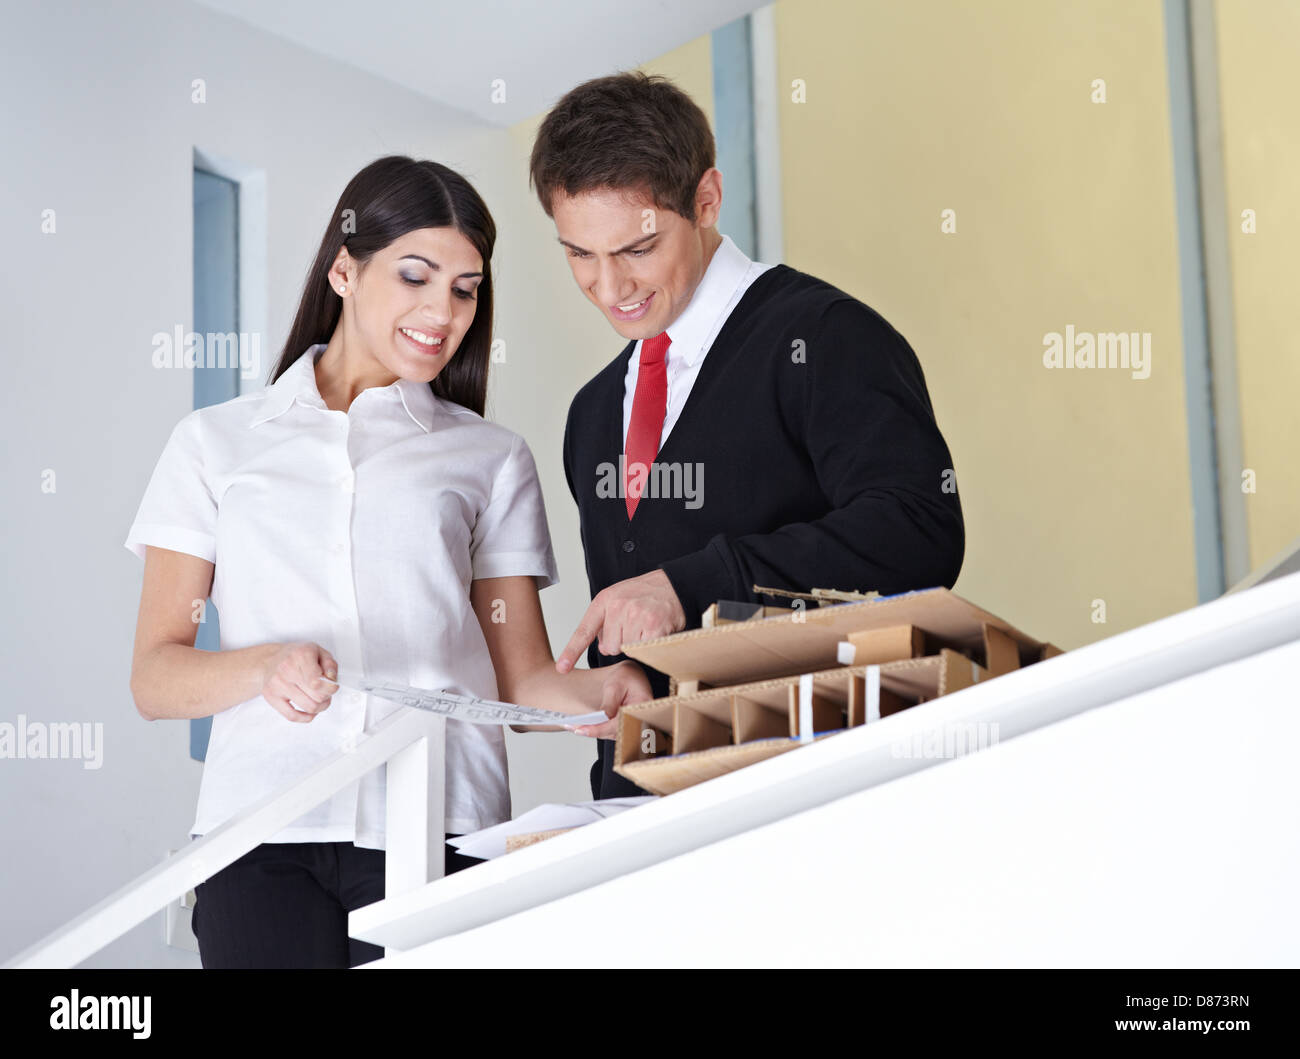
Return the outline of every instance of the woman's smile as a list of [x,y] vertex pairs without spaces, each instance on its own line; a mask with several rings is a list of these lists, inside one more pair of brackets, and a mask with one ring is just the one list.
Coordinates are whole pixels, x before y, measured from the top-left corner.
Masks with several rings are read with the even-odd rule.
[[401,327],[397,330],[406,343],[424,356],[436,356],[442,354],[446,332]]

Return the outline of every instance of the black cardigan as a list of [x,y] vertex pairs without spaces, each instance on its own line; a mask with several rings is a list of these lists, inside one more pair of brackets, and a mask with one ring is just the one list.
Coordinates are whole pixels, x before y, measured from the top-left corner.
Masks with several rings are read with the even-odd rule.
[[[634,342],[578,392],[569,409],[564,438],[564,470],[578,509],[591,595],[616,582],[662,567],[681,601],[689,628],[699,627],[701,612],[718,599],[789,605],[789,600],[755,597],[752,584],[805,591],[814,587],[894,593],[955,583],[964,555],[964,528],[951,457],[934,418],[921,366],[909,345],[880,315],[850,295],[805,273],[778,264],[758,276],[734,308],[707,353],[679,418],[654,461],[668,469],[658,480],[672,495],[642,495],[632,521],[619,491],[622,419],[625,378]],[[592,776],[593,798],[645,793],[612,771],[613,741],[601,740]],[[589,666],[610,665],[626,656],[602,656],[594,642],[588,652]],[[667,676],[648,670],[656,698],[667,694]]]

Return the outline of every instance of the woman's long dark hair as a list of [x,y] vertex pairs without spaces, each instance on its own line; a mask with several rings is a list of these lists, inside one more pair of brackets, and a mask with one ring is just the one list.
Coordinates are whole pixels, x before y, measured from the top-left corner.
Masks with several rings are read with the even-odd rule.
[[476,316],[450,361],[429,384],[434,394],[484,415],[492,328],[493,298],[490,260],[495,242],[495,225],[485,203],[471,185],[455,171],[436,162],[395,155],[377,159],[358,172],[342,192],[305,282],[299,308],[278,362],[268,382],[274,383],[311,345],[328,342],[341,315],[341,300],[330,284],[328,273],[341,247],[346,246],[351,257],[361,263],[408,232],[423,228],[452,227],[462,234],[481,255],[483,276],[476,290]]

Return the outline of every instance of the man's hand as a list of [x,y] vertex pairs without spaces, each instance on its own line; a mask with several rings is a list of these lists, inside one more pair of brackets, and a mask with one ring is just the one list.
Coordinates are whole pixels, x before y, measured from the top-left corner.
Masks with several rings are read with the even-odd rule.
[[555,663],[559,673],[567,673],[594,639],[598,639],[601,654],[612,656],[620,653],[622,644],[653,638],[681,631],[685,626],[685,614],[668,578],[661,568],[612,585],[595,596],[571,639]]
[[600,668],[597,672],[603,675],[601,707],[610,719],[602,724],[579,726],[572,729],[576,734],[601,739],[611,739],[616,736],[618,728],[618,713],[622,706],[651,700],[653,695],[649,682],[640,666],[628,659],[612,666]]

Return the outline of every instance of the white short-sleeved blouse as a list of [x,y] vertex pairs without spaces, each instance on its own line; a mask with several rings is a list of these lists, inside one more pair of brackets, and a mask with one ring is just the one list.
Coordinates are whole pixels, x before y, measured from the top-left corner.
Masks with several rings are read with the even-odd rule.
[[[486,641],[468,598],[472,579],[531,574],[542,589],[558,580],[534,458],[521,437],[407,379],[361,391],[346,412],[328,409],[318,390],[313,367],[326,345],[313,345],[270,387],[189,413],[177,424],[159,460],[124,544],[142,559],[147,545],[193,554],[216,564],[211,596],[220,616],[220,649],[236,649],[269,642],[317,642],[332,653],[341,667],[373,677],[495,698],[499,695]],[[401,706],[343,690],[310,723],[293,723],[276,712],[261,695],[215,714],[192,835],[200,835],[287,785]],[[503,729],[449,720],[446,727],[446,829],[461,834],[507,820],[511,816]],[[271,837],[272,842],[342,841],[385,849],[384,770],[382,766]]]

